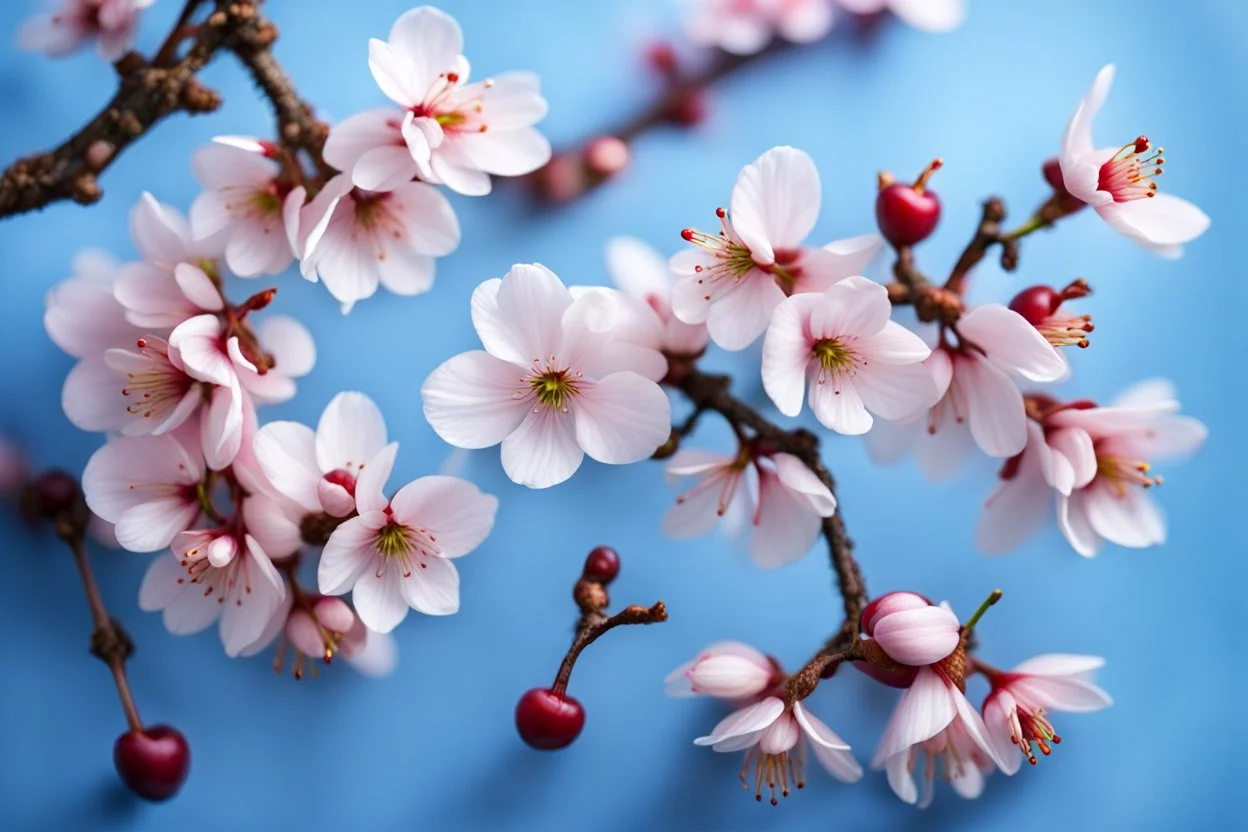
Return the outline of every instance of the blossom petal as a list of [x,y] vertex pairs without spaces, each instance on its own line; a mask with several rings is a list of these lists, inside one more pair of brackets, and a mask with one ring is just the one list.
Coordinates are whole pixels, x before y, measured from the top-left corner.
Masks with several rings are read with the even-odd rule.
[[856,379],[846,376],[822,379],[816,374],[812,374],[807,388],[811,411],[824,426],[839,433],[849,435],[860,435],[870,430],[874,420],[866,407],[856,385]]
[[709,735],[695,739],[693,744],[701,746],[715,746],[729,739],[762,731],[778,719],[784,711],[784,703],[778,697],[767,697],[761,701],[735,711],[716,724]]
[[[706,324],[711,337],[721,348],[731,351],[741,350],[753,343],[767,328],[774,311],[785,299],[784,293],[770,277],[757,270],[752,270],[735,288],[710,305],[706,318]],[[673,290],[673,309],[677,310],[678,292]],[[698,322],[682,317],[688,323]],[[683,286],[689,281],[682,281]]]
[[807,334],[808,323],[813,309],[822,302],[818,295],[800,294],[788,298],[776,307],[766,331],[762,355],[762,378],[765,390],[782,414],[792,417],[800,413],[805,396],[808,367],[811,361],[811,342]]
[[384,487],[392,470],[398,448],[398,442],[392,442],[382,448],[366,463],[362,465],[356,484],[356,509],[362,514],[366,512],[379,512],[385,509],[388,502],[384,495]]
[[1099,71],[1092,85],[1080,102],[1068,123],[1061,142],[1060,162],[1067,189],[1073,194],[1081,197],[1080,181],[1072,181],[1073,169],[1079,160],[1094,150],[1091,130],[1093,121],[1101,108],[1109,92],[1114,77],[1114,65],[1108,64]]
[[407,484],[396,493],[390,504],[393,515],[399,523],[427,528],[444,558],[455,558],[475,550],[488,536],[493,526],[499,500],[492,495],[483,493],[474,484],[458,478],[446,476],[426,476]]
[[900,611],[884,616],[874,624],[872,635],[882,649],[896,662],[911,666],[923,666],[932,664],[948,656],[958,645],[960,638],[960,624],[956,616],[945,608],[935,605]]
[[327,473],[336,469],[352,469],[369,462],[386,444],[386,426],[379,408],[368,396],[356,391],[348,391],[337,394],[323,412],[316,428],[314,457],[320,472]]
[[939,398],[930,373],[919,361],[908,364],[867,363],[853,378],[854,386],[867,410],[887,420],[903,420],[922,414]]
[[609,464],[628,464],[648,457],[669,438],[671,430],[670,405],[667,396],[655,382],[633,372],[619,372],[605,376],[579,397],[572,406],[577,443],[592,459]]
[[1156,503],[1142,488],[1128,487],[1120,494],[1113,485],[1106,483],[1083,489],[1083,507],[1091,527],[1098,535],[1118,545],[1135,548],[1142,548],[1163,543],[1166,537],[1164,517]]
[[418,560],[419,566],[414,568],[410,576],[404,575],[400,580],[400,586],[405,603],[425,615],[451,615],[459,610],[459,577],[456,567],[450,560],[439,557],[428,557]]
[[759,476],[758,499],[750,548],[750,553],[756,564],[764,568],[776,568],[795,562],[809,552],[819,534],[821,519],[808,498],[787,488],[774,473],[765,472]]
[[812,160],[806,153],[791,147],[781,146],[769,150],[741,171],[732,193],[730,218],[735,230],[750,250],[755,262],[766,265],[775,261],[774,249],[793,249],[799,247],[814,226],[819,214],[821,195],[819,174]]
[[526,391],[520,368],[483,351],[470,351],[451,358],[435,369],[421,387],[425,418],[442,439],[452,445],[463,448],[484,448],[500,443],[521,424],[533,404],[532,394]]
[[879,769],[893,756],[907,752],[910,747],[933,737],[949,725],[956,716],[956,709],[947,684],[937,673],[929,668],[920,668],[911,686],[905,691],[892,716],[873,758],[872,767]]
[[529,411],[521,423],[502,441],[501,458],[504,470],[512,481],[531,488],[545,488],[566,481],[580,466],[585,453],[577,442],[575,419],[549,407],[542,406]]
[[1211,224],[1210,218],[1194,204],[1159,190],[1149,198],[1107,203],[1097,207],[1098,212],[1114,228],[1132,239],[1149,245],[1166,247],[1182,245],[1193,240],[1203,234]]
[[988,359],[1002,369],[1015,373],[1031,381],[1048,382],[1060,379],[1067,373],[1068,367],[1055,348],[1021,315],[999,304],[984,304],[969,311],[958,321],[958,331],[986,352]]
[[554,354],[562,339],[561,317],[573,301],[571,295],[556,275],[539,264],[518,264],[501,280],[488,280],[477,287],[472,296],[472,318],[474,326],[486,351],[492,355],[521,367],[527,367],[535,360]]
[[990,457],[1008,458],[1022,451],[1027,440],[1026,419],[1022,396],[1013,380],[1001,370],[980,356],[962,355],[956,360],[955,383],[965,398],[969,427],[977,445]]
[[377,557],[373,543],[378,529],[382,528],[388,521],[385,515],[379,511],[362,512],[362,513],[341,523],[331,534],[322,552],[318,565],[317,575],[319,591],[326,595],[341,595],[349,591],[363,573],[371,567]]
[[405,80],[410,88],[423,94],[441,75],[457,69],[463,46],[463,36],[459,25],[453,17],[431,6],[421,6],[403,13],[393,24],[389,34],[389,44],[410,62],[411,75]]
[[316,464],[316,436],[308,426],[288,421],[273,421],[262,426],[253,438],[253,450],[262,470],[275,489],[308,512],[315,512],[321,510],[316,488],[322,474]]
[[831,517],[835,512],[837,504],[834,496],[830,490],[805,463],[795,456],[784,453],[777,453],[772,457],[780,483],[787,489],[809,501],[812,509],[821,517]]
[[1079,555],[1086,557],[1093,557],[1098,553],[1101,545],[1101,538],[1093,529],[1088,519],[1085,507],[1085,491],[1076,491],[1069,496],[1058,494],[1057,499],[1057,518],[1059,528],[1070,544]]
[[362,571],[355,582],[352,594],[352,600],[360,620],[370,629],[382,633],[388,633],[406,618],[410,606],[404,596],[404,584],[403,569],[397,564],[391,564],[383,569],[368,568]]

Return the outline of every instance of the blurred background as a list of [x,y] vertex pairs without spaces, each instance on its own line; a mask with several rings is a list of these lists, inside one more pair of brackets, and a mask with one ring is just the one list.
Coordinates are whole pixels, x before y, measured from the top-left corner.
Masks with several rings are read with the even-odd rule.
[[[655,129],[637,142],[627,174],[566,209],[537,209],[522,189],[502,182],[488,199],[451,196],[464,231],[459,251],[439,262],[435,289],[418,299],[380,293],[344,318],[323,288],[283,274],[274,308],[300,317],[316,335],[320,358],[294,401],[261,414],[313,423],[335,391],[359,388],[380,403],[400,452],[394,483],[435,471],[451,451],[422,420],[419,384],[435,365],[476,343],[467,303],[474,286],[519,262],[544,262],[570,283],[604,283],[603,245],[613,234],[633,234],[671,254],[685,225],[709,226],[741,167],[774,144],[806,149],[822,170],[824,205],[812,243],[871,231],[876,170],[911,178],[936,154],[946,161],[932,184],[945,204],[943,223],[918,258],[928,273],[945,272],[971,234],[983,196],[1000,194],[1020,221],[1047,193],[1039,170],[1097,69],[1112,60],[1120,72],[1096,131],[1104,146],[1146,133],[1168,151],[1162,188],[1198,203],[1215,222],[1178,263],[1155,259],[1116,235],[1089,211],[1027,240],[1017,275],[986,261],[975,274],[974,298],[1006,301],[1022,286],[1087,277],[1097,293],[1078,307],[1096,316],[1092,349],[1072,355],[1076,373],[1062,393],[1105,400],[1133,381],[1160,374],[1176,380],[1185,410],[1209,424],[1211,441],[1195,461],[1162,469],[1170,542],[1152,551],[1108,550],[1086,562],[1051,528],[1015,554],[991,561],[974,551],[974,525],[995,470],[986,459],[943,487],[924,482],[912,462],[878,470],[854,438],[830,437],[825,454],[839,481],[842,509],[874,592],[912,587],[968,613],[995,586],[1006,594],[980,626],[983,658],[1002,667],[1043,651],[1085,652],[1108,657],[1101,679],[1116,705],[1099,715],[1061,715],[1056,753],[1013,778],[994,775],[979,802],[963,802],[944,785],[925,814],[896,801],[879,773],[850,788],[811,766],[806,789],[773,808],[740,790],[739,755],[717,755],[690,743],[725,714],[716,702],[665,699],[662,677],[708,642],[730,637],[754,643],[796,669],[839,623],[839,605],[822,552],[780,572],[761,572],[719,535],[683,544],[662,537],[658,522],[673,497],[657,464],[586,466],[567,485],[533,493],[505,479],[495,449],[471,454],[462,473],[502,499],[494,535],[461,566],[462,612],[444,620],[413,615],[396,632],[402,655],[395,676],[377,683],[335,664],[315,680],[273,676],[269,660],[230,661],[213,631],[177,639],[135,604],[147,556],[95,549],[95,565],[107,602],[139,643],[130,676],[144,720],[176,724],[192,743],[192,775],[178,798],[157,807],[127,797],[111,768],[111,744],[125,726],[106,670],[85,653],[91,624],[70,556],[48,533],[30,533],[7,509],[0,517],[5,575],[0,824],[9,829],[486,829],[1107,828],[1208,828],[1245,820],[1232,765],[1246,735],[1241,721],[1244,563],[1241,317],[1248,297],[1242,277],[1238,143],[1247,127],[1248,3],[1222,2],[970,2],[967,23],[949,35],[922,34],[890,19],[865,43],[845,24],[826,42],[759,62],[713,89],[709,119],[696,130]],[[101,438],[74,430],[59,409],[60,386],[70,365],[42,329],[43,292],[66,276],[75,250],[95,245],[132,258],[126,214],[144,189],[185,210],[197,192],[188,155],[216,133],[269,134],[273,120],[236,63],[223,56],[203,76],[227,101],[216,115],[168,120],[103,175],[104,200],[88,210],[69,203],[0,223],[5,291],[0,332],[7,396],[0,408],[0,432],[25,444],[36,465],[80,469]],[[586,3],[443,0],[442,7],[460,20],[476,75],[523,68],[540,73],[551,111],[542,128],[558,146],[594,133],[652,99],[661,87],[641,56],[653,38],[681,39],[680,8],[670,0]],[[611,591],[618,604],[668,602],[669,623],[611,633],[579,662],[570,689],[588,711],[580,741],[558,755],[529,750],[515,735],[511,709],[523,690],[549,682],[568,643],[575,610],[568,593],[588,549],[604,542],[620,550],[624,569]],[[282,33],[275,50],[305,96],[333,120],[385,102],[367,70],[367,38],[384,35],[408,1],[271,0],[265,6]],[[0,161],[59,143],[112,95],[114,75],[89,52],[57,63],[11,46],[34,0],[0,4]],[[897,695],[847,671],[814,694],[812,708],[868,760]],[[739,392],[762,402],[756,351],[731,357],[713,350],[708,365],[737,372]],[[182,4],[162,0],[143,18],[139,47],[156,46]],[[708,417],[697,443],[727,448],[730,435]]]

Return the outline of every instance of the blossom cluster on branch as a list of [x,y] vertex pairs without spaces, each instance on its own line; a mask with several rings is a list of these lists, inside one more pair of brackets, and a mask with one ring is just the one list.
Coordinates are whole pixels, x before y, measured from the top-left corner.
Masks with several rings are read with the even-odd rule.
[[[1143,135],[1115,148],[1095,149],[1090,129],[1114,75],[1106,66],[1071,117],[1054,158],[1042,168],[1051,192],[1027,220],[1007,231],[1003,201],[987,199],[980,224],[945,280],[933,280],[918,266],[917,247],[940,227],[941,204],[931,186],[938,159],[910,184],[881,173],[875,203],[878,229],[819,245],[809,241],[823,201],[819,171],[805,151],[777,146],[743,167],[712,230],[676,229],[687,246],[668,259],[633,237],[609,241],[606,267],[619,288],[568,284],[541,264],[521,264],[475,288],[470,316],[482,348],[447,358],[421,385],[424,416],[443,441],[462,449],[500,448],[502,469],[515,484],[545,490],[572,479],[586,457],[615,466],[658,458],[681,492],[659,523],[672,538],[697,538],[722,525],[766,569],[797,562],[824,540],[845,616],[805,666],[790,674],[769,654],[739,642],[714,643],[667,677],[672,695],[705,695],[731,702],[734,710],[695,743],[722,752],[745,752],[741,781],[773,802],[804,785],[807,754],[844,783],[862,778],[861,762],[805,701],[845,663],[903,694],[870,762],[906,803],[929,805],[938,773],[963,797],[977,797],[992,770],[1012,774],[1060,741],[1049,713],[1103,709],[1111,700],[1091,679],[1100,657],[1046,653],[1003,672],[979,658],[979,623],[998,591],[966,620],[914,590],[869,596],[819,443],[832,435],[861,436],[881,464],[912,454],[932,480],[953,474],[975,450],[1001,462],[999,482],[984,504],[976,540],[991,555],[1014,549],[1052,513],[1073,550],[1092,557],[1106,542],[1140,548],[1163,542],[1166,526],[1152,499],[1152,460],[1194,453],[1206,436],[1163,379],[1138,383],[1111,404],[1062,400],[1041,386],[1071,375],[1070,347],[1089,347],[1088,280],[1027,287],[1007,303],[966,303],[974,268],[996,247],[1007,272],[1019,269],[1021,240],[1090,206],[1112,228],[1146,249],[1173,259],[1210,224],[1196,206],[1157,190],[1164,152]],[[250,656],[274,646],[279,670],[290,653],[296,677],[340,656],[369,676],[390,673],[397,655],[390,633],[410,611],[446,616],[459,610],[458,558],[476,551],[491,533],[499,500],[459,477],[432,475],[386,490],[398,449],[377,406],[362,392],[342,391],[327,404],[317,425],[261,420],[257,407],[290,400],[317,357],[311,334],[294,319],[271,313],[276,287],[230,297],[231,279],[278,275],[297,262],[303,278],[322,281],[345,313],[382,287],[404,296],[430,289],[437,259],[458,247],[460,225],[441,187],[472,197],[490,193],[493,176],[526,176],[552,163],[551,145],[535,127],[548,108],[536,76],[515,72],[471,83],[459,24],[431,6],[401,14],[386,39],[369,42],[368,67],[390,106],[353,115],[305,141],[221,135],[191,159],[203,191],[185,215],[145,193],[129,216],[138,260],[120,263],[102,251],[79,254],[72,278],[48,292],[44,323],[53,342],[78,361],[64,383],[62,406],[77,428],[108,434],[83,471],[81,498],[71,478],[46,476],[26,485],[23,500],[71,546],[92,605],[100,654],[112,667],[138,749],[167,740],[142,730],[123,675],[128,641],[103,608],[83,548],[87,506],[94,534],[132,552],[155,553],[138,600],[178,636],[217,626],[227,655]],[[890,10],[922,29],[948,30],[962,17],[959,0],[754,0],[700,5],[690,21],[691,38],[738,55],[760,52],[773,37],[804,43],[824,36],[839,6],[858,15]],[[526,692],[515,712],[520,734],[535,748],[564,748],[580,733],[585,713],[566,687],[582,648],[616,625],[665,621],[664,603],[605,613],[620,559],[606,547],[592,551],[574,591],[581,620],[553,686]],[[26,46],[59,55],[91,41],[122,70],[143,0],[69,0],[62,10],[25,27]],[[762,407],[733,395],[731,378],[705,373],[698,364],[710,346],[740,352],[761,341]],[[181,42],[222,21],[255,21],[255,3],[221,1],[197,24],[201,0],[192,0],[149,68],[174,60]],[[286,126],[310,115],[257,40],[239,48]],[[139,793],[167,798],[185,777],[185,741],[180,769],[150,763],[143,750],[118,750],[118,768]],[[728,422],[736,443],[727,453],[689,445],[702,419],[713,413]],[[25,479],[15,454],[0,442],[3,492],[16,493]],[[864,275],[884,250],[892,250],[892,282],[880,283]],[[991,688],[978,710],[966,696],[966,680],[979,673]],[[781,424],[770,412],[792,419],[808,408],[823,431]],[[299,565],[316,558],[316,587],[300,584]],[[618,146],[591,147],[605,173]],[[669,393],[687,400],[686,416],[675,423]],[[88,147],[105,165],[116,147]]]

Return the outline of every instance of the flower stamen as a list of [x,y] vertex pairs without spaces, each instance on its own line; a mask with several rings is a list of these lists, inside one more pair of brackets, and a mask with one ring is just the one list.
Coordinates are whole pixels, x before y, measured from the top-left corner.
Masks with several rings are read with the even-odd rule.
[[1151,179],[1162,174],[1165,160],[1163,156],[1164,148],[1153,147],[1147,137],[1141,135],[1133,142],[1126,144],[1110,159],[1100,167],[1098,189],[1110,193],[1116,203],[1156,196],[1157,184]]

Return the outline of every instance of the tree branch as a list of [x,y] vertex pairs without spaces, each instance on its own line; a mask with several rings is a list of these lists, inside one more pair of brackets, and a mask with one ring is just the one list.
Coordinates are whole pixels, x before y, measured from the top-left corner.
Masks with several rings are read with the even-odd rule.
[[0,175],[0,218],[40,209],[53,202],[70,199],[81,204],[92,204],[103,196],[96,178],[121,152],[165,118],[179,111],[194,114],[213,111],[221,105],[220,95],[200,84],[196,76],[221,50],[232,51],[247,68],[278,114],[278,139],[289,148],[308,150],[323,177],[328,173],[320,154],[329,129],[312,116],[312,108],[299,98],[291,82],[268,49],[276,37],[276,28],[259,13],[256,0],[214,0],[215,8],[195,30],[193,41],[185,56],[173,62],[177,44],[191,28],[189,21],[204,0],[188,0],[177,23],[152,62],[132,52],[116,64],[120,86],[108,104],[86,125],[57,148],[16,161]]

